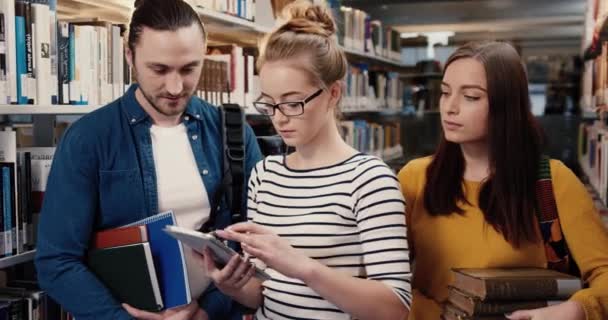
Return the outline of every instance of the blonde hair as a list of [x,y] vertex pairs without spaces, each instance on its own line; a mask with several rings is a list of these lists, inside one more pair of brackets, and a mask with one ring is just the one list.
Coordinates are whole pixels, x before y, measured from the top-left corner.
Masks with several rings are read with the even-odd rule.
[[325,6],[317,5],[305,0],[298,0],[283,8],[282,17],[285,22],[272,32],[265,36],[260,47],[260,55],[256,65],[259,71],[266,62],[272,62],[296,58],[308,58],[309,62],[298,67],[308,72],[316,82],[325,89],[337,81],[341,81],[344,77],[347,69],[347,62],[345,54],[337,42],[336,34],[337,27],[329,11]]

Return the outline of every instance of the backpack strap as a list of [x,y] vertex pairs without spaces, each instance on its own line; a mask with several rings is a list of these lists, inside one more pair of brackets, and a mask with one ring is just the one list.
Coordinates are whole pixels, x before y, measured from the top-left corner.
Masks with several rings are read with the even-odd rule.
[[537,207],[537,215],[548,264],[548,268],[561,272],[571,274],[577,273],[578,268],[571,257],[569,249],[565,239],[563,235],[553,188],[551,176],[550,161],[549,157],[543,155],[541,157],[536,185]]
[[220,119],[221,127],[220,134],[222,141],[222,154],[223,158],[222,165],[222,180],[211,200],[211,208],[209,218],[199,230],[205,232],[213,231],[216,219],[222,198],[225,197],[230,208],[231,212],[231,223],[235,223],[245,221],[246,214],[242,210],[242,195],[244,191],[245,181],[245,175],[244,160],[245,156],[244,129],[245,116],[243,111],[238,104],[223,104],[220,108]]

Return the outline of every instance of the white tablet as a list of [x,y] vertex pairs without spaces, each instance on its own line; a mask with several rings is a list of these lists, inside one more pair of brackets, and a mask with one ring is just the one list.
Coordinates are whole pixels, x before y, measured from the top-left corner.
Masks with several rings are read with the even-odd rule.
[[[163,230],[170,235],[199,253],[203,254],[204,248],[208,247],[213,253],[217,263],[222,267],[228,263],[231,257],[239,254],[212,235],[172,225],[168,225]],[[255,277],[256,277],[263,281],[270,279],[270,276],[265,272],[256,266],[255,267]]]

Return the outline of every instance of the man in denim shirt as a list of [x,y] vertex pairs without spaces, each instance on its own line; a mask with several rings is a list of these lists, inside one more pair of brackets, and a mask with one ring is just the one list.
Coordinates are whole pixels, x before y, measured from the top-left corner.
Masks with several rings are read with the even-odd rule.
[[[110,104],[81,118],[68,129],[56,151],[47,186],[39,227],[36,264],[40,286],[77,319],[204,319],[235,319],[239,317],[236,304],[210,285],[203,267],[194,260],[190,248],[185,250],[193,303],[157,314],[122,306],[89,270],[84,262],[91,236],[96,231],[121,226],[167,210],[173,210],[178,224],[196,230],[208,219],[211,198],[221,183],[222,147],[220,132],[219,109],[193,96],[201,73],[206,45],[206,35],[204,27],[195,11],[182,0],[138,0],[132,17],[126,53],[128,62],[137,78],[138,85],[133,85],[124,96]],[[261,155],[253,131],[247,126],[245,134],[245,180]],[[231,224],[229,210],[223,200],[215,222],[218,229]]]

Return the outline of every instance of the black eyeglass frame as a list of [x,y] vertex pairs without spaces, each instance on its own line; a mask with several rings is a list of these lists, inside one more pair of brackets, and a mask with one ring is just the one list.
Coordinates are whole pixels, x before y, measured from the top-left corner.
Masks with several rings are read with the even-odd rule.
[[[273,104],[271,103],[257,101],[253,103],[255,109],[263,115],[272,116],[276,114],[277,108],[284,116],[289,117],[298,116],[304,114],[304,106],[322,93],[325,90],[321,88],[314,93],[302,100],[298,101],[290,101]],[[280,107],[283,105],[292,105],[297,103],[299,106],[299,113],[295,114],[286,114],[284,110]],[[272,110],[272,113],[266,113],[266,110]],[[293,107],[288,107],[291,109]]]

